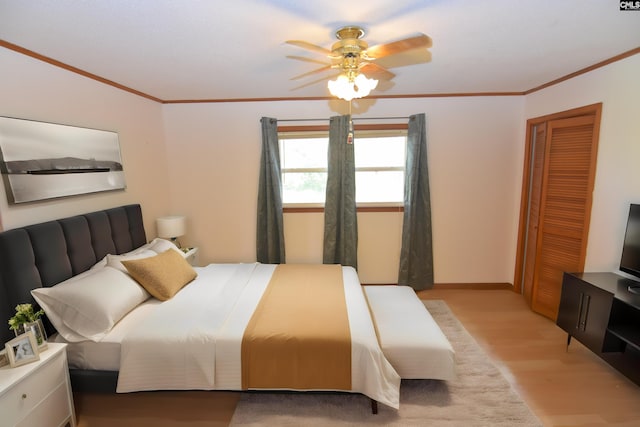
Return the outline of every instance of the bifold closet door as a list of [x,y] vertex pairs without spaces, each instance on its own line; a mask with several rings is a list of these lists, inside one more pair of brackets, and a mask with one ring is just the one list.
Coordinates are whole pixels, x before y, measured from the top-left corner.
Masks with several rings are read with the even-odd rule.
[[561,293],[563,272],[579,272],[583,271],[586,252],[597,151],[597,130],[595,115],[584,116],[548,121],[546,127],[543,168],[541,182],[539,207],[535,207],[538,212],[533,216],[535,223],[530,225],[535,242],[527,251],[530,256],[535,254],[535,259],[525,263],[525,278],[533,264],[531,306],[533,310],[554,320],[556,319]]
[[531,171],[529,181],[529,193],[527,219],[526,243],[524,257],[523,293],[529,305],[532,306],[534,279],[535,263],[536,259],[538,230],[544,168],[546,140],[546,123],[541,123],[534,126],[531,132]]

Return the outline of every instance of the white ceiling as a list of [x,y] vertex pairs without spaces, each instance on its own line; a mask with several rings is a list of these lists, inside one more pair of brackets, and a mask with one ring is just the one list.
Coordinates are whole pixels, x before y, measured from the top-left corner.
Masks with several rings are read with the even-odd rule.
[[329,93],[324,82],[297,88],[301,85],[331,75],[327,73],[294,82],[291,77],[313,70],[321,65],[287,58],[294,55],[323,60],[321,55],[286,44],[285,40],[298,39],[329,48],[335,40],[334,31],[345,25],[359,25],[366,29],[365,40],[372,46],[423,32],[432,38],[431,63],[392,68],[396,76],[390,85],[382,86],[371,95],[399,95],[453,93],[522,92],[570,74],[640,46],[640,11],[619,11],[619,0],[321,0],[55,0],[0,0],[0,39],[125,86],[163,100],[205,100],[271,98],[326,97]]

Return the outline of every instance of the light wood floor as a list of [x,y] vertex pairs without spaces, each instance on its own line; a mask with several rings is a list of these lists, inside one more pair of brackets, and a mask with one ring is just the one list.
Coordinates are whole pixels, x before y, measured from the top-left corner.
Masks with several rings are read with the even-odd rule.
[[418,293],[422,299],[444,299],[458,319],[485,350],[533,411],[546,426],[640,426],[640,387],[628,380],[574,339],[566,352],[566,334],[550,320],[530,311],[522,296],[509,290],[431,290]]
[[[521,296],[508,290],[437,289],[418,293],[422,299],[442,299],[446,302],[459,320],[491,357],[502,372],[546,426],[640,426],[640,388],[615,371],[575,340],[566,352],[566,334],[551,321],[530,311]],[[227,426],[235,408],[239,394],[220,392],[156,392],[119,395],[102,395],[74,394],[79,427],[124,426]]]

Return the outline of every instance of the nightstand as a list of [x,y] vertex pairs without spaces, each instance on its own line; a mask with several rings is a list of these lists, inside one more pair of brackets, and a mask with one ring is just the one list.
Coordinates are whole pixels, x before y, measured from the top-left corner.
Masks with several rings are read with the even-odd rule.
[[185,259],[193,266],[197,266],[197,255],[198,249],[197,247],[193,247],[191,248],[182,248],[184,255]]
[[6,366],[0,367],[0,411],[3,426],[53,426],[57,427],[68,425],[72,427],[76,426],[75,414],[69,376],[66,352],[66,344],[49,342],[47,349],[40,354],[40,360],[32,363],[13,368]]

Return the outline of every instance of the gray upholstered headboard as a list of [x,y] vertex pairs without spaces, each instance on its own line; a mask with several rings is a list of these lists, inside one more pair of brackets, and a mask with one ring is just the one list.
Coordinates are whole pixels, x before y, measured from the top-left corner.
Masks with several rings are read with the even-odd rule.
[[[146,243],[146,239],[140,205],[133,204],[13,229],[0,233],[0,323],[0,345],[15,336],[8,328],[8,319],[13,316],[15,306],[20,303],[36,303],[29,292],[35,288],[52,286],[89,269],[107,254],[118,254],[130,251]],[[44,319],[49,334],[53,332],[52,325]]]

